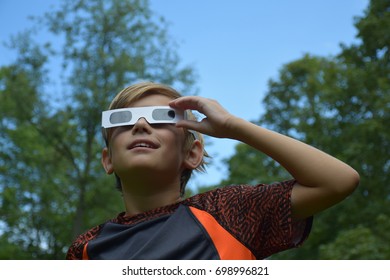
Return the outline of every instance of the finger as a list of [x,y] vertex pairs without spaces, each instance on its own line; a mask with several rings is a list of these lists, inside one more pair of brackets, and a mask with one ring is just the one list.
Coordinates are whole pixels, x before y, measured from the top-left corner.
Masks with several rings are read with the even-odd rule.
[[198,131],[201,126],[201,125],[198,121],[188,120],[182,120],[176,123],[176,127],[179,127],[194,130]]
[[200,112],[203,113],[205,109],[205,98],[194,96],[184,96],[186,97],[181,97],[170,102],[169,105],[171,107],[183,110],[195,110]]
[[188,121],[188,120],[186,121],[181,121],[176,124],[177,127],[180,127],[199,132],[199,133],[208,135],[213,136],[213,134],[209,125],[203,120],[200,122],[192,121]]

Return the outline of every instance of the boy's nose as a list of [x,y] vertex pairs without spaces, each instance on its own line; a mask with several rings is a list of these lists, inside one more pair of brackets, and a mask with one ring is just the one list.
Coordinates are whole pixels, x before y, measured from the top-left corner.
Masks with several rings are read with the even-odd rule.
[[140,117],[134,125],[133,130],[132,128],[133,134],[134,134],[142,132],[150,133],[151,131],[151,127],[150,125],[144,117]]

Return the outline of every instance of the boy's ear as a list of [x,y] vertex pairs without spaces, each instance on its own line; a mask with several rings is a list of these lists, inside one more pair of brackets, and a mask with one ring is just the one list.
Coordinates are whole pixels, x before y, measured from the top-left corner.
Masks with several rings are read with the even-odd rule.
[[186,169],[191,169],[191,170],[195,169],[201,164],[203,157],[203,146],[199,140],[194,140],[191,147],[187,152],[187,154],[184,163]]
[[102,155],[101,162],[107,174],[112,174],[114,170],[113,171],[113,167],[110,154],[108,149],[107,147],[102,150]]

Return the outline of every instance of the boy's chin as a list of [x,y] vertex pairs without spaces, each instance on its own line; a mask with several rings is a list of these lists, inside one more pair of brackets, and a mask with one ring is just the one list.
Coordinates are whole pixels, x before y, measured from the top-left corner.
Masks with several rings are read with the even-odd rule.
[[130,164],[124,169],[120,172],[123,174],[127,177],[133,177],[140,178],[138,177],[148,176],[147,180],[152,178],[151,177],[158,179],[158,177],[163,175],[166,174],[173,174],[177,172],[176,170],[172,170],[172,168],[168,168],[168,164],[157,164],[154,162],[142,161],[138,162],[130,165]]

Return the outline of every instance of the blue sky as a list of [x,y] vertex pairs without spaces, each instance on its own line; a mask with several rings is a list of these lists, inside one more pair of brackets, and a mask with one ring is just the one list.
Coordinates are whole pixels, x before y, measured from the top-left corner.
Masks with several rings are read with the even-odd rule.
[[[231,113],[248,120],[257,120],[263,112],[261,101],[267,91],[267,83],[270,78],[277,78],[278,72],[284,64],[300,58],[306,53],[323,56],[336,55],[340,50],[340,42],[348,45],[356,41],[356,30],[353,24],[353,16],[362,16],[369,0],[330,0],[324,1],[302,0],[276,0],[272,1],[258,0],[150,0],[151,6],[155,13],[162,15],[170,24],[169,33],[179,44],[178,50],[184,64],[192,65],[196,69],[199,76],[198,85],[200,95],[218,100]],[[8,41],[10,35],[25,30],[31,23],[26,16],[33,15],[40,15],[58,1],[54,0],[0,0],[0,42]],[[234,145],[238,142],[228,139],[211,139],[207,149],[214,158],[208,169],[208,173],[196,176],[190,183],[190,187],[217,183],[227,175],[221,160],[234,154]],[[12,63],[13,54],[1,44],[0,49],[0,66]]]

